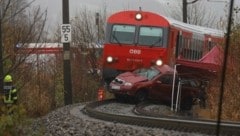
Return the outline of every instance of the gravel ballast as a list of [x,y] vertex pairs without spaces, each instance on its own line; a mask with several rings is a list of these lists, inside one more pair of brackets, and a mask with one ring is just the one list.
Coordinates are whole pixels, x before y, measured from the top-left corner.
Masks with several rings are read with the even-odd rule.
[[89,117],[80,111],[84,108],[84,104],[79,103],[74,105],[67,106],[60,108],[33,122],[32,129],[33,133],[37,134],[42,133],[47,136],[194,136],[208,136],[204,134],[191,133],[181,132],[171,130],[167,130],[159,128],[152,128],[142,127],[130,125],[114,122],[108,122],[96,119]]

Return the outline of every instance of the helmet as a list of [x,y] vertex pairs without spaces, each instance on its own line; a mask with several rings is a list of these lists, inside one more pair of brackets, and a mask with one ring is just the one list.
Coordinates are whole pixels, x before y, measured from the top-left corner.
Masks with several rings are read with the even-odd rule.
[[12,78],[11,75],[6,75],[4,79],[4,82],[12,82]]

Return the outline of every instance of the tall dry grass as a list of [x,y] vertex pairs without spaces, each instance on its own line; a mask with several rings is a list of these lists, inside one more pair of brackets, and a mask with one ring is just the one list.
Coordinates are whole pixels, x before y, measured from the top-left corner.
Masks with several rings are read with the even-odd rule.
[[[233,29],[231,37],[231,41],[230,43],[228,56],[226,73],[225,75],[224,90],[223,94],[224,93],[222,101],[223,101],[222,108],[222,113],[221,117],[223,120],[240,121],[240,26],[235,26]],[[211,114],[211,118],[212,118],[216,119],[218,114],[219,101],[220,87],[220,75],[219,78],[213,81],[211,81],[208,93],[208,102]]]

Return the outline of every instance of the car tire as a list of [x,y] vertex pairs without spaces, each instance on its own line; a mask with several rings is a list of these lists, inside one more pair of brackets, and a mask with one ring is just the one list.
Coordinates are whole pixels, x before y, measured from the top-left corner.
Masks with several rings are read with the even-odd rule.
[[126,102],[127,100],[126,96],[119,94],[114,94],[115,98],[118,102]]
[[147,91],[143,90],[139,91],[138,91],[135,97],[137,103],[143,102],[147,100],[148,96]]

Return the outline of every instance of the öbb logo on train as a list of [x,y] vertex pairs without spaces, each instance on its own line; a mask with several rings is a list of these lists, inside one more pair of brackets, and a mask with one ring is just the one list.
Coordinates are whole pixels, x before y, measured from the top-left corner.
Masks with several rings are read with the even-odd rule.
[[129,52],[131,54],[139,54],[137,55],[141,54],[141,50],[135,49],[130,49]]

